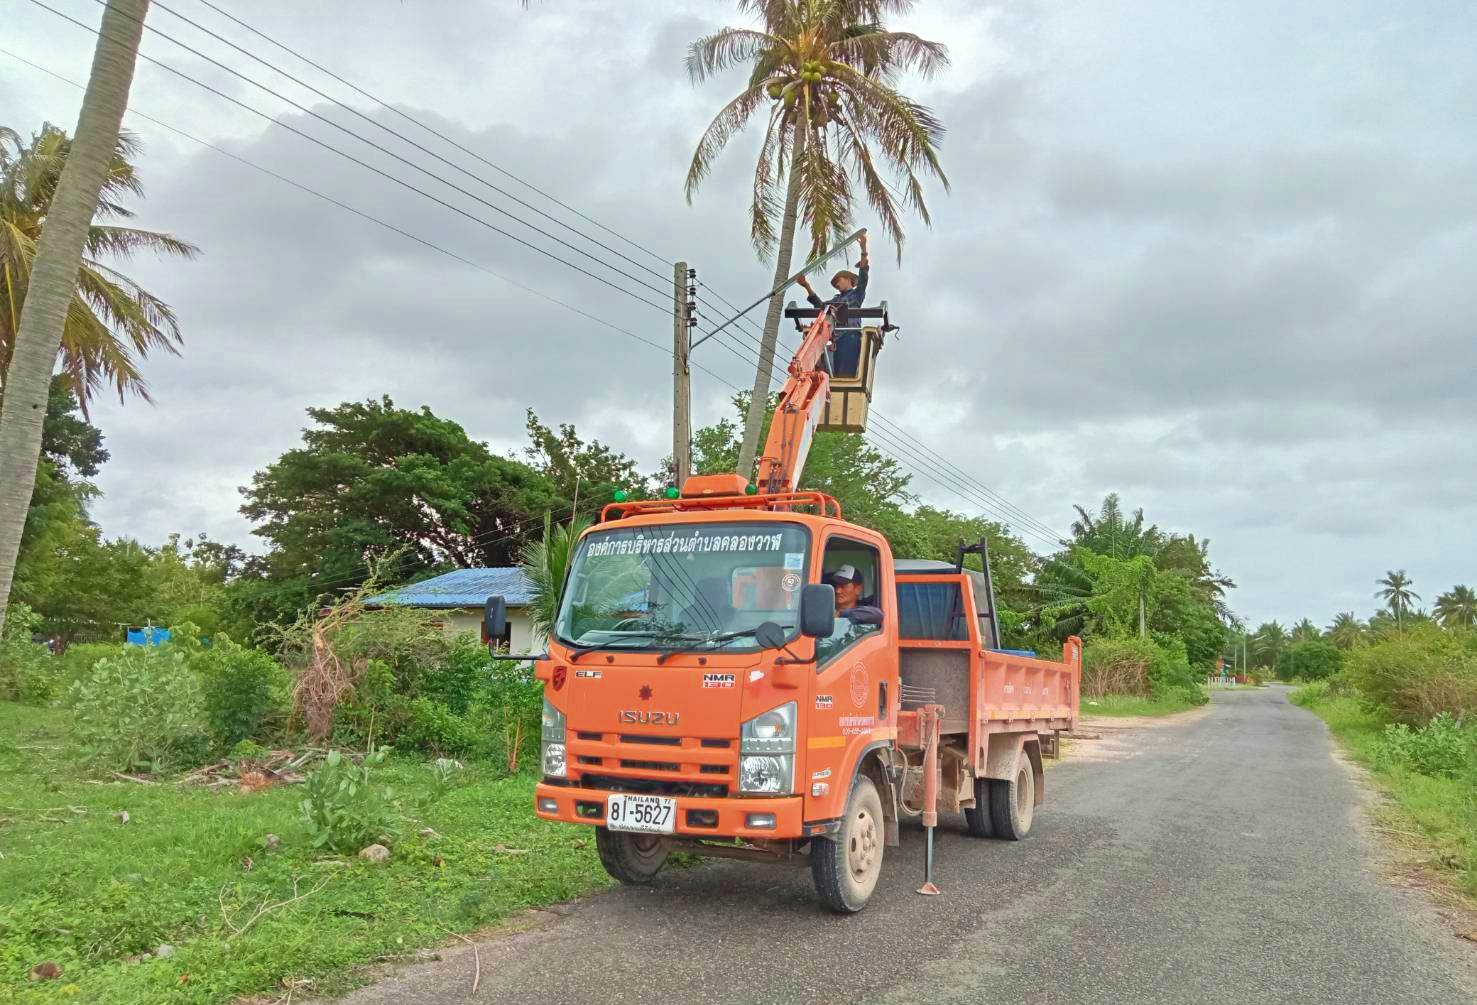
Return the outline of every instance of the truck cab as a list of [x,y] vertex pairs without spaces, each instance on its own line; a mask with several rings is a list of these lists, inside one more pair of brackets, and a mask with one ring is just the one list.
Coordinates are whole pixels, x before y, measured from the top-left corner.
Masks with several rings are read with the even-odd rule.
[[[875,889],[885,847],[897,845],[900,819],[921,816],[931,826],[941,792],[945,809],[970,810],[991,752],[990,727],[974,712],[987,689],[980,673],[985,645],[971,575],[914,569],[902,577],[884,536],[843,520],[833,499],[814,493],[756,496],[732,491],[625,505],[583,535],[572,562],[549,650],[535,668],[546,689],[535,812],[546,819],[596,826],[601,862],[622,883],[650,883],[673,848],[718,856],[781,861],[808,855],[819,894],[837,911],[859,911]],[[1015,729],[1009,763],[997,756],[1000,772],[1015,773],[1018,760],[1039,776]],[[851,610],[837,605],[836,573],[860,584]],[[1032,806],[1043,790],[1032,784]],[[952,708],[936,700],[942,688]]]

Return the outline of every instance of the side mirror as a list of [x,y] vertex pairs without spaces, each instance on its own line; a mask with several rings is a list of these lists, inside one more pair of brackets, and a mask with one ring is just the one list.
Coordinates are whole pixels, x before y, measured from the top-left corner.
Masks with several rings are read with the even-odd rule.
[[506,605],[504,596],[490,596],[486,602],[482,627],[483,641],[490,646],[499,643],[507,644],[509,640]]
[[829,637],[834,630],[835,614],[835,588],[826,584],[810,584],[803,588],[800,601],[800,626],[802,634],[808,637],[819,638]]
[[764,649],[778,649],[785,647],[786,637],[786,631],[776,623],[771,621],[766,621],[757,626],[755,630],[755,639]]

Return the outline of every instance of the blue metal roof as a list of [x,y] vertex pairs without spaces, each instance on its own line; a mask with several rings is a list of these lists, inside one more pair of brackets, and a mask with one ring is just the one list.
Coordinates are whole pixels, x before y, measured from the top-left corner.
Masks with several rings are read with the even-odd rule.
[[530,584],[517,567],[462,569],[371,597],[365,603],[371,606],[401,606],[444,609],[461,608],[482,608],[489,596],[502,595],[510,607],[525,606],[532,602]]

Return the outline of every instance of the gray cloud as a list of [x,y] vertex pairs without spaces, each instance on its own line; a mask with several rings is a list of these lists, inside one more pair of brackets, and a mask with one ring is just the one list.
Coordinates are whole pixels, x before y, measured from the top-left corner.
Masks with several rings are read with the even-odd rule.
[[[1252,620],[1372,609],[1372,580],[1387,567],[1407,567],[1428,599],[1453,582],[1477,579],[1471,487],[1474,286],[1467,277],[1477,246],[1477,140],[1467,124],[1477,87],[1477,16],[1469,4],[1281,3],[990,4],[925,2],[913,27],[951,43],[956,66],[938,80],[906,85],[951,126],[944,152],[953,192],[931,192],[935,227],[912,223],[901,269],[879,248],[872,282],[905,330],[885,353],[875,408],[1039,520],[1064,531],[1072,508],[1116,489],[1161,525],[1212,537],[1214,558],[1242,584],[1232,601]],[[189,338],[184,357],[149,363],[158,405],[99,408],[112,452],[97,513],[107,530],[157,541],[173,529],[250,542],[234,488],[297,440],[307,406],[388,393],[405,406],[428,405],[504,450],[521,449],[524,407],[598,435],[652,466],[666,450],[669,369],[661,353],[150,126],[134,124],[146,140],[144,224],[185,234],[207,252],[196,264],[137,262],[133,271],[178,307]],[[250,20],[646,247],[699,267],[706,317],[727,316],[708,288],[745,303],[766,288],[769,270],[749,249],[743,219],[757,135],[740,137],[689,208],[680,192],[693,141],[741,75],[692,88],[682,65],[686,41],[732,20],[729,4],[620,5],[567,0],[522,12],[516,4],[253,4]],[[664,315],[145,66],[133,93],[139,107],[663,346],[671,337]],[[21,9],[10,46],[75,77],[86,71],[89,40],[37,9]],[[0,98],[21,126],[75,120],[76,93],[7,63]],[[697,353],[723,380],[696,375],[700,422],[726,412],[727,383],[749,385],[745,364],[715,341]],[[911,459],[924,499],[961,510],[997,504],[972,487],[930,480]],[[366,158],[513,232],[528,233],[469,198],[368,151]],[[585,243],[599,258],[661,286],[667,267],[607,234],[591,233],[658,276]],[[191,58],[177,64],[277,116],[284,107]],[[454,150],[444,155],[584,230],[588,225]],[[349,150],[362,145],[295,112],[285,120]],[[292,96],[360,132],[372,128],[277,80]],[[432,169],[498,205],[510,204],[441,164]],[[577,258],[542,236],[536,245]]]

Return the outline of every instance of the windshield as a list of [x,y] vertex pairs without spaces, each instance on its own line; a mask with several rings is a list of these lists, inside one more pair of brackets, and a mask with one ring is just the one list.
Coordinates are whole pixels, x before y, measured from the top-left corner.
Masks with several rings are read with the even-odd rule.
[[798,524],[726,523],[720,524],[653,526],[592,532],[583,539],[575,556],[554,632],[564,642],[582,647],[663,649],[680,648],[740,650],[757,648],[752,632],[761,622],[774,621],[794,636],[802,586],[807,580],[809,532]]

